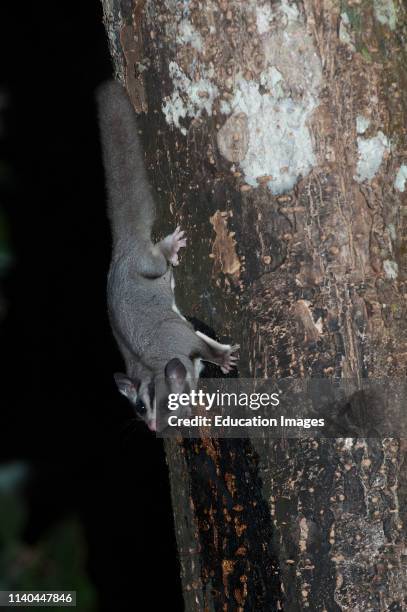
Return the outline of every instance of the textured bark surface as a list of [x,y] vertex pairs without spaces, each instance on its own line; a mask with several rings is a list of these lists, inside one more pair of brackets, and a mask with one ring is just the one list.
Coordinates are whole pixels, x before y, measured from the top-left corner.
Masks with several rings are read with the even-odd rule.
[[[150,177],[159,195],[159,232],[180,223],[188,231],[189,247],[177,272],[177,302],[184,313],[204,321],[218,333],[242,344],[240,374],[255,377],[326,377],[335,379],[404,378],[407,361],[406,221],[407,13],[403,0],[272,0],[144,1],[104,0],[105,18],[116,74],[125,82],[140,117]],[[405,443],[393,439],[369,440],[362,438],[315,441],[201,440],[166,444],[187,610],[311,610],[394,611],[407,609],[407,579]]]

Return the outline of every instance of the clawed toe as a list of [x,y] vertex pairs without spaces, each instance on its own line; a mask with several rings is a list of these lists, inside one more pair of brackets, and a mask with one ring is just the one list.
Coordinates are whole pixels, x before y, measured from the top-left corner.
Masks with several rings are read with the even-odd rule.
[[177,266],[179,263],[178,255],[178,251],[182,248],[186,246],[186,242],[185,231],[181,229],[178,225],[175,230],[172,234],[167,237],[168,243],[168,252],[167,257],[169,261],[173,266]]
[[173,232],[172,236],[174,240],[178,240],[182,238],[185,234],[185,231],[180,229],[180,226],[177,226],[176,230]]
[[181,247],[186,245],[186,242],[185,231],[181,230],[178,226],[171,237],[172,239],[173,248],[176,248],[177,250]]
[[233,368],[235,368],[237,364],[238,359],[239,358],[235,355],[231,353],[239,348],[239,345],[234,345],[229,349],[225,355],[224,362],[221,367],[221,371],[225,374],[227,374],[231,372]]

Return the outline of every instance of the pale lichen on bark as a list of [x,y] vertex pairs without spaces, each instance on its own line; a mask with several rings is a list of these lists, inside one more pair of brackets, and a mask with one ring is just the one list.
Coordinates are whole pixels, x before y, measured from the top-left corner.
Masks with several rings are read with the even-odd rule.
[[[316,163],[311,136],[307,123],[318,104],[318,96],[321,80],[321,66],[312,35],[307,29],[303,16],[295,4],[284,0],[280,3],[262,5],[254,1],[243,3],[235,1],[220,3],[210,0],[202,13],[198,3],[192,0],[181,7],[177,2],[166,1],[163,8],[150,5],[150,22],[155,22],[160,16],[165,24],[166,35],[173,41],[173,58],[169,63],[169,74],[173,88],[162,106],[167,122],[174,125],[185,135],[189,126],[185,119],[199,120],[204,110],[207,116],[216,116],[218,122],[225,125],[219,129],[220,152],[229,161],[239,161],[246,181],[255,188],[262,177],[268,177],[267,184],[273,193],[278,194],[292,188],[301,176],[306,176]],[[247,144],[246,150],[238,156],[225,144],[222,133],[234,117],[245,117],[245,127],[240,131],[234,130]]]

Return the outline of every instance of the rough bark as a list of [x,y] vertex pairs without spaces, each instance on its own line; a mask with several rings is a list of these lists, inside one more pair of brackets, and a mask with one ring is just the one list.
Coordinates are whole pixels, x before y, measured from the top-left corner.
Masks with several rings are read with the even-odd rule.
[[[393,378],[404,378],[407,364],[406,296],[406,160],[407,10],[402,0],[211,0],[200,2],[103,0],[106,24],[116,73],[126,84],[140,117],[150,175],[160,199],[159,231],[180,222],[188,231],[189,245],[177,275],[177,300],[183,312],[196,317],[242,346],[240,372],[242,376],[263,377]],[[394,439],[360,439],[313,440],[198,440],[166,443],[186,610],[407,610],[405,443]]]

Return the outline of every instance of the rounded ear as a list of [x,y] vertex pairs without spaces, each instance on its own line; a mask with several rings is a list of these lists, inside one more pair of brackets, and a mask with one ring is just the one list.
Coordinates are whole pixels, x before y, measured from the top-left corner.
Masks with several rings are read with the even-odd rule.
[[171,388],[180,388],[184,385],[187,374],[187,370],[181,361],[177,358],[173,358],[166,364],[165,369],[165,376],[169,383]]
[[115,373],[114,378],[119,391],[123,395],[128,398],[131,402],[136,403],[138,396],[138,381],[132,380],[124,374],[120,373]]

